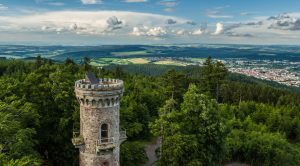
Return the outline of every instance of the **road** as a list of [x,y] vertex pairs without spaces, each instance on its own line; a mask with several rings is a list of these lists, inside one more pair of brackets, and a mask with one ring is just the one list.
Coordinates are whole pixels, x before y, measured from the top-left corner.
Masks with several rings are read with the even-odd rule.
[[149,160],[148,161],[144,166],[155,166],[155,162],[157,159],[156,154],[155,156],[155,151],[158,147],[159,149],[159,147],[161,143],[161,139],[159,138],[156,139],[156,140],[150,143],[146,146],[146,153]]

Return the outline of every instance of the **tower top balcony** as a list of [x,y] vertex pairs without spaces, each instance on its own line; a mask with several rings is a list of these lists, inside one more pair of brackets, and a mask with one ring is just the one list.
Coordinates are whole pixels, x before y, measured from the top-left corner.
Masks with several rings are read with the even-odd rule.
[[94,74],[90,72],[89,72],[87,73],[86,74],[86,78],[75,82],[75,88],[78,89],[86,91],[105,91],[118,90],[122,90],[124,86],[124,84],[122,80],[109,78],[99,78],[101,79],[96,78]]
[[104,78],[99,78],[101,79],[96,78],[94,74],[92,73],[86,73],[86,78],[81,80],[77,80],[75,83],[75,90],[76,96],[79,102],[80,103],[85,106],[97,108],[111,107],[118,106],[119,104],[120,98],[122,97],[124,90],[124,85],[123,81],[118,79]]

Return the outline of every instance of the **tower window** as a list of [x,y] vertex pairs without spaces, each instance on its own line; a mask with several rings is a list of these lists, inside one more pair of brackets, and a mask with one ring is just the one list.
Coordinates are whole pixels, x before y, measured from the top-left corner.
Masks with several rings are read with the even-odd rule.
[[96,105],[96,101],[94,100],[92,100],[92,106],[95,106]]
[[100,139],[101,137],[101,142],[108,142],[108,125],[106,124],[102,124],[101,127],[101,134]]
[[109,99],[105,99],[106,103],[109,108],[110,105],[110,100]]

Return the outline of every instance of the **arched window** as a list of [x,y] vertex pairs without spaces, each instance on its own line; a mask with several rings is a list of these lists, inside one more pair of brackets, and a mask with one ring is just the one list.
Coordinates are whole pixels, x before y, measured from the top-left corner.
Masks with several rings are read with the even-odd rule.
[[84,105],[85,104],[84,99],[80,99],[82,105],[83,104]]
[[96,101],[94,100],[92,100],[92,106],[95,106],[96,105]]
[[107,107],[110,107],[110,100],[109,99],[105,99],[105,101],[107,105]]
[[115,104],[115,101],[113,97],[111,100],[112,102],[112,106],[116,105]]
[[108,142],[108,125],[106,124],[102,124],[101,127],[101,135],[100,136],[101,142]]

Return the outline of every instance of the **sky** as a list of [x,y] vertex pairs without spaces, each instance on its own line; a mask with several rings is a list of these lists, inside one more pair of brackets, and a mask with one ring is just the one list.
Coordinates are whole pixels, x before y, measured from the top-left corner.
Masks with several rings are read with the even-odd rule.
[[300,0],[264,0],[0,0],[0,44],[56,45],[91,45],[114,44],[185,44],[194,43],[217,44],[261,44],[300,45]]

